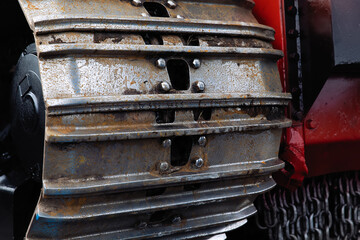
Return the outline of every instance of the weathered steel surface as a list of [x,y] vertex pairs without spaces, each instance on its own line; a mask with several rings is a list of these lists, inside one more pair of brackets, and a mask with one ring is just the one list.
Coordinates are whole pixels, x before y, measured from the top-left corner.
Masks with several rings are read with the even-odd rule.
[[276,63],[283,53],[270,47],[274,32],[271,28],[258,24],[251,13],[252,1],[176,1],[176,7],[164,1],[145,1],[162,13],[164,6],[169,17],[151,17],[156,11],[148,11],[136,1],[100,0],[79,1],[43,0],[19,0],[35,36],[45,103],[47,107],[43,175],[43,191],[27,235],[28,239],[46,238],[127,239],[157,238],[164,239],[178,239],[201,238],[220,234],[244,224],[244,219],[255,212],[252,202],[256,196],[274,186],[270,173],[284,167],[278,157],[281,129],[291,124],[284,116],[284,110],[290,98],[289,94],[283,94]]

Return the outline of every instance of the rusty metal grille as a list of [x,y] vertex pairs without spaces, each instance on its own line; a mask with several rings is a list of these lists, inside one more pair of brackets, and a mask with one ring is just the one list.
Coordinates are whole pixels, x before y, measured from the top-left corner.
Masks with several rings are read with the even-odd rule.
[[46,122],[42,193],[27,235],[28,239],[54,238],[59,239],[140,239],[147,238],[174,239],[207,238],[241,226],[247,217],[256,211],[252,204],[255,197],[275,186],[270,174],[283,167],[283,162],[277,158],[282,129],[292,123],[283,116],[291,95],[282,92],[276,62],[282,55],[281,51],[272,49],[271,42],[274,38],[274,30],[257,23],[251,12],[253,1],[173,1],[67,0],[18,0],[35,35],[46,111]]

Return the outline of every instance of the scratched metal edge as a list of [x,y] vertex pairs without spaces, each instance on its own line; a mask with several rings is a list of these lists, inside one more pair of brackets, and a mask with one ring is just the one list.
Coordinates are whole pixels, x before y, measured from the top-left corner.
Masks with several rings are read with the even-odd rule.
[[[256,213],[256,209],[252,204],[240,210],[235,212],[225,213],[214,215],[212,215],[198,219],[193,220],[191,219],[187,220],[185,227],[180,228],[176,229],[178,231],[165,230],[159,229],[153,228],[155,229],[149,229],[149,233],[145,233],[140,236],[138,237],[154,238],[162,237],[167,235],[168,236],[180,232],[184,232],[193,231],[198,229],[211,227],[215,226],[219,226],[227,223],[231,223],[237,221],[242,220]],[[113,236],[117,239],[121,239],[120,236],[117,238],[115,233]],[[109,236],[109,239],[112,239],[112,236]],[[131,239],[137,239],[137,236]]]
[[139,31],[173,33],[185,33],[208,34],[225,35],[249,37],[253,37],[265,40],[272,41],[274,40],[274,29],[260,24],[251,24],[243,22],[238,22],[232,21],[228,22],[204,20],[180,19],[168,19],[164,22],[162,18],[151,17],[153,18],[146,17],[128,18],[102,18],[90,15],[91,16],[73,16],[47,16],[35,17],[34,19],[35,30],[36,34],[45,34],[57,32],[74,31],[132,31],[130,32]]
[[250,28],[270,31],[275,34],[275,31],[272,27],[265,25],[257,23],[253,23],[238,21],[226,21],[212,20],[190,19],[168,18],[164,18],[156,17],[147,18],[139,16],[133,17],[112,17],[91,15],[77,14],[76,16],[67,14],[63,14],[61,15],[45,15],[34,16],[33,18],[35,26],[40,25],[51,25],[58,22],[77,22],[75,21],[88,22],[97,21],[106,24],[106,23],[111,23],[134,22],[148,24],[148,23],[165,24],[171,23],[171,27],[175,24],[194,25],[201,27],[204,25],[215,26],[222,26],[226,28],[230,26],[242,27],[246,27]]
[[139,95],[110,96],[88,97],[80,97],[53,99],[47,99],[46,104],[48,112],[48,115],[59,115],[81,113],[106,112],[114,111],[135,110],[166,109],[170,108],[174,109],[200,107],[211,107],[256,106],[279,105],[287,105],[291,99],[291,94],[287,93],[214,93],[203,93],[199,94],[175,94]]
[[117,44],[107,44],[85,43],[80,43],[76,44],[70,43],[65,44],[37,45],[39,57],[46,58],[46,57],[66,55],[98,55],[107,56],[111,55],[120,56],[124,55],[128,56],[129,54],[144,55],[162,54],[169,55],[180,54],[183,56],[191,55],[212,56],[232,56],[248,58],[272,58],[279,59],[283,56],[283,52],[281,50],[261,48],[228,47],[214,47],[192,46],[181,46],[159,45],[139,45]]
[[[181,239],[185,240],[186,239],[192,239],[194,238],[198,240],[210,240],[211,237],[215,235],[221,234],[235,229],[240,227],[247,223],[247,219],[246,218],[239,221],[228,223],[226,223],[217,227],[209,228],[190,232],[177,234],[174,235],[169,237],[169,236],[159,238],[158,240],[166,240]],[[200,238],[203,237],[205,238]]]
[[[246,218],[239,221],[232,222],[226,223],[223,224],[218,226],[199,230],[182,233],[178,233],[171,236],[159,237],[158,240],[166,240],[181,239],[185,240],[186,239],[191,239],[195,238],[198,240],[200,240],[199,237],[206,237],[205,239],[201,238],[203,240],[207,239],[212,236],[226,232],[233,230],[242,226],[247,223],[247,219]],[[95,235],[89,235],[87,236],[87,240],[99,240],[99,235],[93,234]],[[31,239],[33,240],[35,238],[25,238],[27,239]]]
[[112,16],[103,16],[99,17],[94,14],[79,14],[75,15],[67,14],[60,15],[44,15],[34,16],[32,19],[37,33],[47,33],[72,30],[104,30],[108,31],[121,30],[142,31],[140,30],[163,32],[192,33],[218,34],[241,35],[258,37],[267,40],[273,41],[275,30],[268,26],[256,23],[250,23],[239,21],[202,20],[196,19],[192,19],[166,18],[166,22],[163,18],[154,17],[130,16],[124,16],[118,17],[114,15]]
[[[47,198],[39,203],[36,211],[39,219],[62,221],[91,220],[107,217],[111,217],[128,214],[134,215],[134,213],[139,214],[151,211],[158,211],[166,209],[171,209],[189,206],[195,206],[201,203],[206,204],[215,201],[223,201],[228,199],[232,199],[260,194],[273,188],[276,184],[274,180],[269,175],[267,179],[257,179],[253,183],[245,185],[239,183],[239,184],[228,187],[221,186],[211,190],[211,194],[208,193],[209,189],[207,188],[196,191],[196,198],[192,191],[183,192],[168,194],[152,197],[147,197],[145,202],[138,199],[132,199],[124,200],[123,202],[115,201],[119,207],[111,212],[107,212],[108,208],[100,204],[97,208],[93,207],[94,203],[91,203],[91,209],[82,213],[82,210],[87,208],[86,202],[82,207],[79,212],[71,215],[61,215],[53,216],[44,212],[43,209],[53,209],[51,212],[56,212],[59,206],[64,209],[69,208],[64,204],[56,205],[56,209],[53,208],[54,204],[49,204],[53,200],[57,200],[57,198]],[[111,202],[105,202],[110,205],[115,205]],[[175,201],[167,201],[170,199]]]
[[[252,215],[256,212],[256,208],[251,204],[250,204],[237,211],[226,212],[224,213],[207,216],[198,217],[187,219],[185,223],[179,223],[182,227],[176,226],[164,226],[154,227],[142,229],[126,229],[115,231],[96,234],[88,235],[84,235],[75,237],[65,238],[57,238],[60,239],[126,239],[156,238],[157,238],[166,236],[182,232],[187,232],[209,227],[213,227],[222,225],[228,223],[235,222],[246,218]],[[26,239],[41,239],[39,238],[33,238],[29,237]],[[32,222],[31,226],[33,227],[36,222]]]
[[[71,195],[79,195],[86,194],[91,195],[96,195],[107,192],[121,192],[130,190],[156,188],[158,187],[171,186],[184,182],[191,183],[199,183],[214,180],[246,177],[250,175],[255,176],[261,176],[278,170],[284,167],[285,165],[283,161],[277,158],[273,158],[257,162],[249,162],[233,164],[231,168],[218,166],[211,167],[205,172],[172,174],[171,176],[153,176],[149,173],[145,173],[140,176],[140,179],[135,176],[127,175],[114,176],[108,177],[104,176],[104,180],[90,179],[92,178],[84,179],[43,179],[43,194],[48,196]],[[253,172],[258,169],[257,173]]]
[[[181,233],[174,234],[170,236],[159,237],[155,239],[162,240],[172,240],[176,239],[181,240],[191,239],[202,240],[208,240],[215,235],[222,234],[240,227],[247,223],[247,219],[245,218],[239,221],[229,222],[227,222],[214,227],[209,227],[209,228],[192,231]],[[97,240],[99,239],[99,235],[90,235],[92,236],[87,236],[87,240],[93,240],[91,239]]]
[[[68,133],[63,133],[59,127],[46,127],[45,140],[50,143],[69,143],[86,142],[109,141],[136,139],[155,138],[178,136],[204,135],[202,134],[220,134],[234,132],[238,132],[262,130],[266,130],[276,128],[282,128],[291,127],[292,121],[288,119],[284,120],[273,121],[263,120],[252,120],[246,121],[242,120],[238,121],[219,121],[190,122],[180,123],[179,122],[164,124],[155,124],[152,126],[148,126],[146,129],[136,128],[136,130],[118,131],[116,127],[108,129],[106,128],[101,128],[79,127]],[[174,128],[170,128],[168,127],[174,126]]]

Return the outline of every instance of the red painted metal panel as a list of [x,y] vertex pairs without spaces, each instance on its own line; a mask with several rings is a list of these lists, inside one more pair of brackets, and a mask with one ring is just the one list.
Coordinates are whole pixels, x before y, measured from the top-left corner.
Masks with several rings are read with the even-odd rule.
[[305,149],[306,161],[309,168],[309,175],[314,176],[321,175],[333,172],[337,172],[360,169],[360,76],[342,77],[344,76],[334,76],[328,79],[318,97],[306,117],[305,122]]
[[288,84],[287,73],[286,35],[285,21],[284,16],[284,5],[283,0],[254,0],[255,6],[253,12],[259,23],[270,26],[275,29],[275,40],[273,43],[273,47],[276,49],[281,49],[284,53],[284,58],[280,59],[278,63],[278,66],[284,92],[288,90],[287,88]]

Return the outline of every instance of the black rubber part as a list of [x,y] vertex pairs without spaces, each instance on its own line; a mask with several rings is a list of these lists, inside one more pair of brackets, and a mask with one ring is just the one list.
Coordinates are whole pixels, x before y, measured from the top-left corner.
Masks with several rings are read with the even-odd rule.
[[40,77],[38,56],[37,57],[35,44],[30,44],[19,57],[12,81],[11,106],[11,133],[17,157],[19,158],[21,167],[34,179],[40,181],[43,158],[44,132],[45,126],[45,108]]

